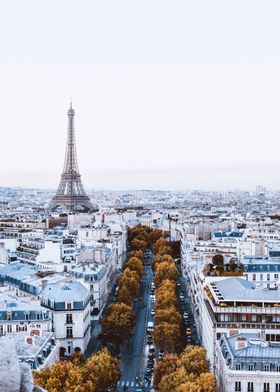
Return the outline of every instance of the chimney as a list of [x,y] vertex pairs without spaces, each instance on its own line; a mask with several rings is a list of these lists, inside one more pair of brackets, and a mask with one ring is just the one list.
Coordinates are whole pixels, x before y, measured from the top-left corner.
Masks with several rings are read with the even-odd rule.
[[42,282],[42,290],[47,286],[48,280],[47,279],[43,279]]
[[235,344],[235,349],[238,350],[246,348],[248,344],[247,339],[244,337],[240,336],[238,337],[237,338]]

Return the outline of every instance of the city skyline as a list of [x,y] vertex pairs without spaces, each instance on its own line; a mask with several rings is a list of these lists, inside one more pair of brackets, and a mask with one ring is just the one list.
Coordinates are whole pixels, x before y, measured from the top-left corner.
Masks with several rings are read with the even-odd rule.
[[278,47],[280,4],[273,0],[264,7],[261,1],[236,2],[230,5],[219,1],[197,5],[193,2],[144,1],[139,5],[126,1],[101,3],[85,1],[82,7],[72,1],[50,2],[43,7],[34,1],[16,2],[12,5],[1,5],[2,56],[1,91],[0,97],[3,136],[0,163],[0,186],[21,186],[56,187],[62,166],[66,133],[65,113],[72,95],[76,114],[76,131],[80,170],[86,189],[137,189],[141,188],[172,189],[200,188],[205,189],[254,189],[258,183],[272,189],[280,189],[280,157],[278,153],[279,129],[279,94],[280,82],[279,69],[280,55]]

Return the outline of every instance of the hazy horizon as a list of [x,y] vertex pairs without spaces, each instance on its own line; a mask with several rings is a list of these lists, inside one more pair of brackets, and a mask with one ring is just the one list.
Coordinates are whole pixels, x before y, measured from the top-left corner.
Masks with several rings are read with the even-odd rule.
[[280,3],[275,0],[265,2],[258,0],[227,2],[219,0],[197,2],[193,0],[144,0],[137,2],[127,0],[81,1],[67,0],[40,2],[34,0],[16,1],[0,4],[1,53],[0,94],[2,138],[0,161],[0,186],[57,187],[63,167],[67,124],[67,112],[71,96],[75,112],[76,136],[79,167],[85,189],[214,189],[254,189],[258,183],[270,189],[280,189],[280,156],[279,151],[280,115],[280,46]]

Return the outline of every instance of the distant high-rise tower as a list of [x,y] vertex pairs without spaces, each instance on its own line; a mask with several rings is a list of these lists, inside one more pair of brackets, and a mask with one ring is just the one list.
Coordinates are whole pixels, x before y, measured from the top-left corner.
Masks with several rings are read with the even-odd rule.
[[71,102],[70,108],[67,113],[68,115],[68,122],[67,141],[64,165],[63,171],[58,189],[50,204],[50,208],[53,210],[60,206],[64,206],[66,210],[71,212],[78,211],[87,211],[91,209],[92,205],[90,199],[87,195],[83,186],[78,168],[75,140],[74,119],[75,112],[74,112]]

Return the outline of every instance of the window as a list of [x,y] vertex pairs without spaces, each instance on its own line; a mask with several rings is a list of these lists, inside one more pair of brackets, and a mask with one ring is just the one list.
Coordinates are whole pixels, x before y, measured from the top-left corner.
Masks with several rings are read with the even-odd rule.
[[253,274],[252,276],[252,280],[255,281],[256,279],[256,274]]
[[13,314],[9,313],[7,315],[7,320],[10,321],[12,320],[12,315]]
[[3,325],[0,325],[0,335],[3,335],[4,333]]
[[29,313],[25,313],[25,320],[29,320]]
[[73,331],[72,327],[67,327],[66,330],[66,338],[73,338]]
[[[276,372],[280,372],[280,365],[276,365],[275,370]],[[279,390],[279,392],[280,392],[280,391]]]
[[254,369],[254,364],[249,364],[248,366],[248,370],[251,371],[255,370]]
[[263,278],[263,274],[260,274],[260,279],[262,282]]
[[66,314],[66,323],[68,324],[72,324],[73,322],[72,314]]
[[274,280],[278,280],[278,274],[274,274]]
[[72,303],[71,302],[67,302],[66,307],[66,309],[69,309],[67,310],[72,309]]
[[241,370],[241,364],[236,364],[235,366],[235,370]]
[[248,382],[247,392],[254,392],[254,386],[253,382]]
[[270,384],[268,383],[264,383],[264,387],[263,392],[270,392]]
[[7,333],[11,333],[12,331],[12,325],[7,325]]
[[270,365],[269,364],[265,364],[264,367],[264,369],[263,370],[267,372],[270,371]]
[[267,274],[267,281],[270,281],[270,274]]
[[36,315],[36,319],[39,320],[40,320],[40,313],[37,313]]
[[237,381],[235,383],[235,392],[240,392],[241,390],[241,382]]
[[275,392],[280,392],[280,383],[276,383],[275,386]]
[[86,232],[86,237],[90,236],[89,235],[89,232],[87,230]]

